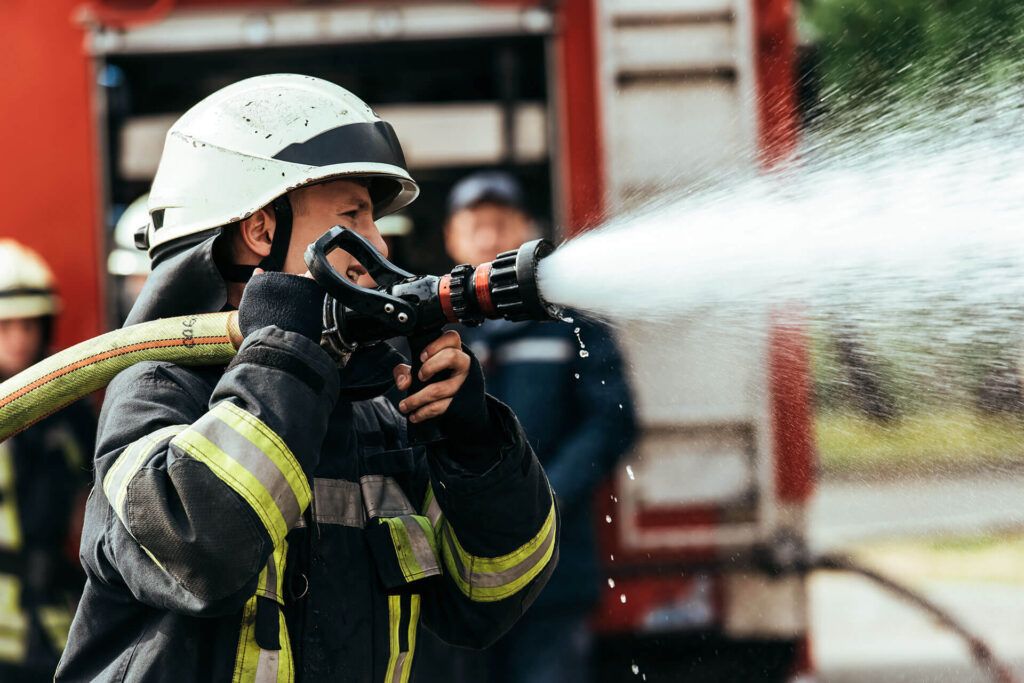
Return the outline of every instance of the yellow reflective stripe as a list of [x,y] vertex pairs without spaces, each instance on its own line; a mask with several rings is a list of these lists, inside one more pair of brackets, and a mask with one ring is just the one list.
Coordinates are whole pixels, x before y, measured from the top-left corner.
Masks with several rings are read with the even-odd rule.
[[74,610],[64,605],[44,605],[39,607],[37,611],[41,624],[57,653],[62,653],[65,648],[74,614]]
[[188,425],[172,425],[156,431],[137,440],[128,446],[115,461],[103,479],[103,489],[108,501],[127,528],[127,521],[124,506],[126,499],[128,487],[133,477],[144,464],[152,453],[161,443],[186,429]]
[[282,438],[260,419],[229,401],[222,401],[211,410],[211,414],[215,415],[253,443],[258,448],[277,466],[299,504],[301,515],[310,504],[312,493],[309,482],[295,457]]
[[[265,582],[268,576],[276,576],[277,591],[280,596],[284,570],[284,561],[287,551],[287,543],[276,550],[260,576],[260,587],[244,606],[236,654],[232,683],[293,683],[295,676],[293,656],[288,635],[288,630],[283,611],[278,609],[280,650],[263,650],[255,640],[255,627],[258,597],[264,594]],[[272,574],[270,568],[272,563],[274,567]]]
[[267,530],[275,547],[282,543],[289,529],[288,525],[270,493],[259,479],[236,460],[202,435],[189,428],[173,439],[171,443],[206,465],[221,479],[240,495],[254,510]]
[[283,595],[283,571],[288,545],[287,541],[273,552],[265,568],[261,571],[258,581],[256,595],[274,600],[283,606],[284,602]]
[[377,520],[381,524],[387,524],[399,566],[407,583],[426,577],[441,574],[437,556],[437,547],[432,528],[427,518],[417,515],[405,515],[400,517],[384,518]]
[[441,551],[446,569],[460,590],[472,600],[479,602],[493,602],[509,597],[530,583],[543,569],[554,555],[556,531],[556,515],[553,499],[548,515],[537,534],[526,543],[511,553],[495,558],[477,557],[464,550],[446,519],[441,526]]
[[408,649],[401,651],[401,595],[388,595],[389,625],[389,658],[385,678],[385,683],[407,683],[411,674],[420,610],[420,594],[410,594],[410,615],[407,633]]
[[9,550],[20,550],[22,542],[22,538],[17,504],[16,481],[14,466],[14,454],[9,442],[0,442],[0,547]]
[[27,654],[27,643],[29,620],[21,606],[20,593],[20,582],[16,577],[9,575],[0,575],[0,661],[18,664],[23,663]]

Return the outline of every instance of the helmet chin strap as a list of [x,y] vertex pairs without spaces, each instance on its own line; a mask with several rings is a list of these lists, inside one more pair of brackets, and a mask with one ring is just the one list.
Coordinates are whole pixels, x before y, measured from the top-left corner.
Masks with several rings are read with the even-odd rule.
[[287,196],[283,195],[272,202],[275,213],[276,228],[272,241],[270,253],[260,262],[259,267],[266,271],[281,271],[284,266],[292,234],[292,208]]
[[281,271],[284,266],[291,238],[292,228],[292,208],[287,196],[280,196],[272,202],[275,213],[275,231],[272,240],[270,253],[256,266],[235,264],[231,264],[222,268],[222,274],[228,282],[248,282],[256,268],[260,268],[267,272],[274,271]]

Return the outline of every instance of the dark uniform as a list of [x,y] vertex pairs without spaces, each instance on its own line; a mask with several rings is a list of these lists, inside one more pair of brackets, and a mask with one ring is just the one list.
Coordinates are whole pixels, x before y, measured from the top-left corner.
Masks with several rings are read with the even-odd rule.
[[85,578],[81,569],[68,552],[69,536],[78,534],[71,528],[90,478],[88,468],[95,435],[95,416],[87,405],[77,402],[0,444],[0,681],[18,683],[50,680],[66,642],[71,621]]
[[[409,681],[419,621],[445,640],[469,647],[486,647],[512,625],[542,588],[557,560],[558,515],[547,480],[510,409],[489,397],[490,422],[485,440],[465,440],[449,430],[447,441],[410,449],[404,419],[381,395],[393,385],[391,370],[402,359],[384,345],[357,354],[338,372],[331,358],[306,336],[270,324],[249,333],[235,360],[225,369],[190,369],[165,363],[143,362],[120,374],[109,387],[101,419],[96,460],[96,482],[87,508],[81,555],[88,579],[57,681]],[[129,322],[220,308],[224,300],[223,282],[212,263],[212,239],[156,267]]]

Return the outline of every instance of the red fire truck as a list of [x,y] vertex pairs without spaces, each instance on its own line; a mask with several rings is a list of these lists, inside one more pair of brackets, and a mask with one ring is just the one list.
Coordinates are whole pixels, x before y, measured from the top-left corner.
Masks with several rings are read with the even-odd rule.
[[[740,167],[766,168],[791,153],[797,140],[792,0],[335,0],[51,0],[0,3],[4,42],[2,124],[5,233],[45,252],[59,274],[66,309],[57,337],[63,345],[97,334],[117,321],[103,264],[117,212],[149,188],[166,129],[187,107],[221,86],[254,74],[289,71],[320,76],[354,90],[395,126],[424,194],[408,211],[416,229],[403,266],[425,272],[437,268],[444,193],[464,172],[490,166],[515,170],[555,238],[568,238],[675,185]],[[803,549],[814,468],[806,344],[799,324],[788,311],[766,311],[762,320],[738,330],[712,318],[622,335],[643,428],[641,439],[596,502],[608,586],[595,617],[602,680],[738,680],[733,666],[753,662],[757,680],[782,680],[810,672],[806,580],[795,566]]]

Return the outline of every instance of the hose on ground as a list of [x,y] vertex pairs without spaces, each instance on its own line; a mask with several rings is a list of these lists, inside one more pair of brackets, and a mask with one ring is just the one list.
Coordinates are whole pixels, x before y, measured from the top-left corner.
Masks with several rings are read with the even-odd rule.
[[45,359],[0,384],[0,442],[67,405],[107,385],[118,373],[136,363],[147,360],[163,361],[192,366],[225,364],[233,358],[242,339],[237,322],[237,311],[167,318],[118,329],[80,343]]
[[849,557],[837,554],[826,554],[816,558],[811,566],[811,570],[840,571],[854,573],[865,577],[901,599],[917,607],[932,616],[941,624],[959,636],[967,643],[971,656],[981,669],[985,671],[994,683],[1019,683],[1019,680],[1008,665],[999,659],[982,639],[947,611],[919,592],[909,588],[874,570],[858,563]]

